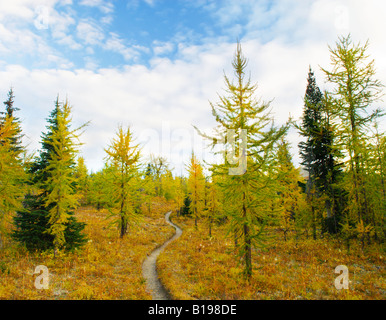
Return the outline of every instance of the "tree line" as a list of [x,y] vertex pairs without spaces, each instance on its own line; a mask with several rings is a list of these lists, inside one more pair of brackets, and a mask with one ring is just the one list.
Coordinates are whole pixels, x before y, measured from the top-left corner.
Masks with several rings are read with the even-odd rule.
[[[232,63],[235,78],[224,77],[226,90],[217,103],[210,103],[212,113],[218,125],[210,135],[196,130],[208,140],[215,153],[219,145],[222,162],[205,164],[210,173],[206,177],[202,165],[193,153],[186,167],[187,177],[174,175],[167,159],[159,156],[144,158],[130,128],[119,126],[114,137],[105,149],[106,154],[104,167],[96,173],[89,173],[84,160],[79,154],[80,134],[87,125],[72,129],[71,107],[68,101],[60,102],[58,97],[47,121],[46,131],[41,134],[41,148],[37,155],[30,157],[22,143],[21,121],[17,117],[13,89],[9,91],[0,123],[0,246],[6,234],[31,250],[77,250],[88,240],[84,232],[85,224],[78,221],[74,213],[79,205],[93,205],[97,210],[106,209],[111,222],[117,226],[119,237],[123,237],[143,214],[151,213],[154,197],[163,197],[175,203],[178,214],[193,216],[196,228],[203,221],[210,237],[215,225],[220,223],[228,225],[228,235],[232,237],[237,254],[243,260],[245,278],[252,277],[252,249],[266,247],[272,230],[278,230],[286,242],[289,238],[311,237],[316,240],[329,234],[344,240],[348,251],[353,239],[358,239],[363,247],[372,241],[384,242],[386,235],[385,227],[386,195],[385,183],[386,147],[385,133],[379,131],[379,125],[384,113],[380,108],[373,108],[381,99],[383,85],[375,77],[375,64],[367,55],[369,44],[354,44],[350,36],[339,38],[334,48],[330,47],[331,68],[321,68],[330,89],[322,91],[310,66],[305,93],[302,118],[298,121],[291,119],[284,125],[276,126],[270,102],[264,102],[256,96],[257,87],[247,75],[247,62],[239,42]],[[299,146],[301,168],[295,168],[287,135],[291,127],[296,129],[303,139]]]

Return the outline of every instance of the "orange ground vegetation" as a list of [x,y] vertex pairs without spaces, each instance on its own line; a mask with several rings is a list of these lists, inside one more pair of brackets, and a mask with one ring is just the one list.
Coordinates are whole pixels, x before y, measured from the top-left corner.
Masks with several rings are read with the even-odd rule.
[[[107,212],[103,210],[98,212],[93,208],[81,208],[76,213],[78,220],[88,223],[85,229],[89,241],[82,250],[71,254],[59,253],[54,257],[52,253],[29,253],[15,243],[8,242],[5,248],[0,251],[0,299],[130,299],[152,299],[146,291],[145,281],[142,276],[142,263],[148,253],[172,236],[175,231],[164,220],[164,214],[172,209],[172,205],[160,199],[154,199],[151,215],[144,209],[145,213],[137,226],[130,226],[128,234],[121,240],[116,226],[110,226],[110,221],[106,220]],[[49,288],[37,290],[34,285],[37,275],[33,274],[37,265],[45,265],[49,271]]]
[[[208,237],[208,229],[204,222],[200,221],[196,230],[194,226],[194,219],[172,215],[173,222],[179,225],[183,230],[182,236],[165,249],[160,256],[157,264],[162,281],[175,299],[241,299],[245,300],[266,299],[386,299],[385,268],[385,248],[375,244],[368,247],[362,252],[359,245],[354,245],[348,255],[343,243],[333,238],[319,240],[305,239],[284,241],[282,235],[278,234],[271,246],[264,250],[257,249],[253,251],[253,262],[254,272],[250,283],[242,278],[242,265],[238,263],[237,259],[232,251],[234,244],[233,240],[225,237],[225,226],[213,226],[212,237]],[[349,289],[337,290],[334,285],[336,277],[340,276],[334,272],[337,265],[347,265],[349,272]]]

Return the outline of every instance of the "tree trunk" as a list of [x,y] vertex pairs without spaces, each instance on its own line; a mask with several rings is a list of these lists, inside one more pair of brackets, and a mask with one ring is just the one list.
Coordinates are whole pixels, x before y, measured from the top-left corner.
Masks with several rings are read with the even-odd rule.
[[[244,250],[245,250],[244,254],[245,272],[245,276],[249,281],[252,275],[252,269],[251,248],[251,243],[250,232],[248,224],[245,222],[243,226],[244,240]],[[247,221],[247,209],[245,205],[246,199],[246,194],[247,193],[243,192],[243,200],[242,215],[244,219],[244,221]],[[245,185],[245,180],[244,183]]]
[[212,218],[210,215],[209,220],[209,237],[213,236],[212,235]]
[[127,222],[125,217],[123,215],[121,218],[121,224],[120,237],[123,238],[127,231]]
[[315,210],[314,206],[312,206],[312,221],[313,235],[313,239],[316,240],[316,225]]
[[245,264],[245,276],[249,281],[252,275],[252,267],[251,248],[251,244],[250,233],[249,228],[247,224],[244,224],[244,236],[245,254],[244,258]]
[[195,202],[195,210],[194,208],[195,214],[195,227],[197,230],[197,213],[196,200]]

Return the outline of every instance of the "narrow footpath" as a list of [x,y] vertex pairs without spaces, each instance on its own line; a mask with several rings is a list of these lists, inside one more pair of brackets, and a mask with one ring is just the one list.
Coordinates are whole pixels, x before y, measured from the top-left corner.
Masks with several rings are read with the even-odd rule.
[[151,294],[153,300],[171,300],[171,298],[167,291],[162,284],[159,279],[156,266],[156,262],[159,255],[170,243],[178,238],[182,234],[182,230],[178,226],[174,224],[170,221],[170,216],[171,212],[168,212],[165,217],[166,222],[175,228],[176,232],[173,237],[168,240],[161,246],[157,248],[147,257],[142,266],[143,276],[146,280],[147,289]]

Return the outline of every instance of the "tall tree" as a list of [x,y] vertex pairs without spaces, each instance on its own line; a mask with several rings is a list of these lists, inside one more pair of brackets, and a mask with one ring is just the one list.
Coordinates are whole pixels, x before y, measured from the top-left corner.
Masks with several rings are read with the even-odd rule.
[[349,194],[349,205],[348,210],[351,220],[357,223],[363,222],[365,226],[371,223],[372,209],[369,202],[371,196],[366,181],[365,161],[368,154],[367,143],[369,139],[369,128],[373,121],[381,117],[383,113],[378,109],[370,111],[372,104],[380,99],[383,86],[379,80],[375,79],[375,69],[374,60],[368,61],[367,53],[369,45],[368,41],[363,45],[353,43],[350,35],[339,38],[336,44],[336,48],[330,48],[332,71],[323,69],[328,81],[334,86],[331,92],[331,106],[334,117],[339,124],[337,135],[339,144],[346,158],[347,183],[346,188]]
[[115,199],[113,203],[112,214],[119,217],[118,221],[118,225],[120,232],[121,239],[127,232],[128,225],[130,221],[136,218],[138,212],[136,205],[136,195],[137,189],[135,183],[139,173],[138,168],[138,163],[140,156],[140,151],[138,145],[133,145],[133,137],[129,127],[125,131],[120,125],[116,137],[116,138],[112,140],[111,144],[105,151],[107,154],[107,160],[111,162],[112,167],[114,170],[115,181],[113,185],[113,189],[110,191]]
[[[271,179],[266,173],[269,166],[275,142],[282,136],[287,129],[287,125],[277,129],[274,125],[269,103],[262,103],[254,97],[257,86],[252,84],[245,76],[247,61],[243,55],[240,43],[237,43],[237,49],[232,64],[235,76],[234,83],[225,75],[225,82],[227,95],[219,96],[220,101],[215,104],[211,103],[212,112],[218,125],[214,137],[203,135],[211,139],[213,148],[220,144],[225,146],[223,164],[213,164],[212,169],[215,174],[222,176],[220,187],[226,201],[230,203],[226,208],[230,223],[230,233],[234,234],[237,241],[236,248],[244,263],[244,275],[249,280],[252,275],[252,246],[263,246],[263,235],[264,227],[268,220],[268,212],[267,199],[276,196]],[[238,149],[238,158],[235,154]]]
[[307,198],[311,208],[313,236],[316,240],[316,210],[315,206],[316,186],[316,172],[318,169],[316,165],[316,136],[319,132],[320,123],[322,118],[321,112],[322,94],[318,86],[317,86],[314,74],[310,67],[307,81],[308,81],[307,87],[304,99],[304,108],[301,128],[299,127],[301,136],[306,137],[307,141],[299,143],[299,148],[302,161],[301,163],[308,174],[306,189]]
[[339,155],[334,145],[334,127],[331,121],[331,114],[328,97],[324,96],[318,86],[312,68],[309,69],[307,88],[304,99],[304,109],[301,126],[297,126],[300,133],[306,140],[299,143],[299,148],[302,161],[301,163],[308,174],[306,189],[307,198],[311,208],[313,236],[316,240],[317,221],[321,219],[316,203],[324,197],[324,210],[326,217],[324,224],[328,226],[327,228],[330,233],[337,233],[338,200],[336,196],[340,193],[336,190],[336,184],[340,175],[341,170],[337,161]]
[[2,119],[0,125],[0,250],[3,246],[3,240],[7,225],[14,212],[22,207],[21,202],[25,192],[24,184],[27,178],[24,169],[20,148],[15,148],[15,146],[12,139],[18,131],[18,126],[11,116],[6,115],[5,119]]

